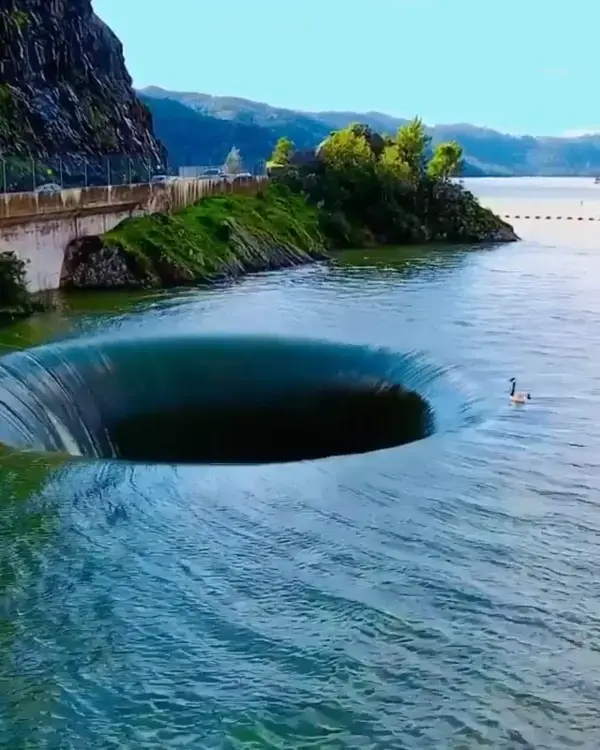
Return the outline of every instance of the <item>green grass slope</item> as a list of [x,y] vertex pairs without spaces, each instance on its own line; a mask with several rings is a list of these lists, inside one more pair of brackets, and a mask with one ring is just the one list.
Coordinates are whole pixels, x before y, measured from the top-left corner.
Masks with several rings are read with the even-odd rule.
[[284,186],[270,185],[255,195],[232,195],[207,198],[174,215],[156,214],[127,220],[103,236],[104,246],[118,248],[147,280],[156,284],[169,285],[197,280],[212,280],[219,277],[296,265],[325,257],[325,242],[319,230],[319,217],[317,209],[308,205],[303,197],[293,194]]

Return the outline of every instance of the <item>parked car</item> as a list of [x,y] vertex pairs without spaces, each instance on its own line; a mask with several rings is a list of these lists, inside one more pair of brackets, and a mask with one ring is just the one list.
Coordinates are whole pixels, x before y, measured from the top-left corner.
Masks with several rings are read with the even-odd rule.
[[225,180],[230,183],[234,183],[238,181],[252,177],[251,173],[244,172],[242,173],[225,173],[221,175],[221,179]]
[[48,183],[41,185],[37,186],[34,190],[35,193],[42,194],[53,194],[61,191],[62,187],[56,183]]
[[217,177],[217,178],[222,176],[222,170],[218,168],[209,168],[204,171],[200,176],[204,178],[213,178]]

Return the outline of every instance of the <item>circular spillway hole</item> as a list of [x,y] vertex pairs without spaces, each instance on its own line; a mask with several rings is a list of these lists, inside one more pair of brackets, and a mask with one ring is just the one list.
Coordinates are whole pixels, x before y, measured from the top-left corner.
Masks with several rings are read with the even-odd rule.
[[287,462],[366,452],[404,444],[423,438],[430,433],[428,407],[417,394],[405,391],[398,386],[371,387],[350,383],[340,383],[336,385],[289,393],[260,402],[215,405],[188,403],[172,408],[159,408],[124,418],[111,425],[110,432],[116,455],[124,459],[147,462],[192,463],[227,463],[234,464]]
[[209,464],[258,464],[307,460],[367,452],[401,445],[430,436],[434,429],[433,412],[426,398],[400,382],[397,355],[361,347],[295,340],[180,337],[164,338],[75,340],[15,354],[0,361],[0,441],[17,448],[61,451],[90,457],[150,463]]

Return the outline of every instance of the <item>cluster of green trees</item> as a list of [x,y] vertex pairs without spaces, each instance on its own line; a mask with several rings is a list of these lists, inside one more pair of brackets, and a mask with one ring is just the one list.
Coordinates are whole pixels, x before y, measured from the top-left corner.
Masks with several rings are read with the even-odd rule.
[[[421,118],[416,118],[399,128],[395,137],[381,136],[365,125],[355,124],[334,132],[321,144],[317,151],[323,161],[335,168],[360,167],[379,171],[382,177],[407,181],[416,184],[427,176],[432,179],[446,181],[461,172],[463,154],[462,147],[455,141],[438,144],[429,157],[431,142]],[[279,139],[271,157],[272,163],[281,166],[288,165],[294,155],[295,147],[292,141],[284,137]]]
[[293,190],[302,192],[321,209],[323,230],[336,246],[345,247],[427,241],[431,240],[476,241],[490,231],[493,216],[479,205],[475,198],[451,178],[461,173],[463,152],[461,146],[453,141],[432,147],[423,122],[417,118],[398,129],[395,137],[382,136],[365,125],[355,124],[331,133],[318,147],[311,158],[301,158],[290,139],[281,138],[275,146],[270,163],[273,178],[284,182]]

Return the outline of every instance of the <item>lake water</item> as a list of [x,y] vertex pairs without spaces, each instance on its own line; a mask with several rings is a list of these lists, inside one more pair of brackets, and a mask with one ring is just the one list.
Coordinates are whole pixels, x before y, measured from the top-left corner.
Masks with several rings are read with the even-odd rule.
[[[138,466],[96,461],[58,464],[21,455],[0,462],[0,746],[10,748],[312,748],[556,750],[600,747],[600,368],[600,242],[587,227],[586,242],[535,239],[493,248],[409,249],[347,253],[337,264],[255,276],[224,289],[133,298],[113,295],[74,299],[62,313],[32,320],[0,333],[4,350],[67,335],[158,333],[265,333],[389,347],[425,373],[423,383],[434,384],[465,418],[457,429],[396,449],[341,458],[278,465],[205,467]],[[533,396],[525,408],[510,406],[507,393],[511,376]]]
[[464,185],[473,191],[483,200],[499,200],[503,199],[531,201],[540,199],[547,201],[572,200],[587,202],[600,200],[600,185],[596,185],[592,177],[561,178],[517,177],[513,178],[464,178]]

